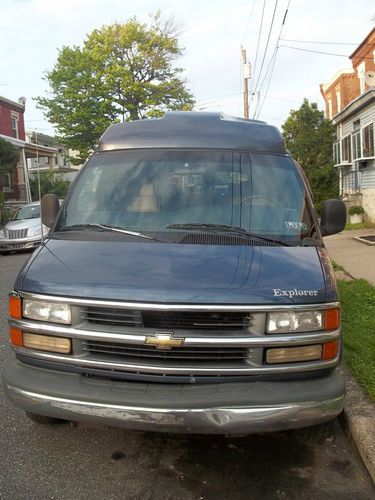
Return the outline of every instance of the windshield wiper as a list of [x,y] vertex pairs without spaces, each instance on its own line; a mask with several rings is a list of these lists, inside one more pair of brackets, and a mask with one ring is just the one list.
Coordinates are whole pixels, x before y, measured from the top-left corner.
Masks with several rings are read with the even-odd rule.
[[86,224],[78,224],[67,226],[60,228],[57,232],[79,231],[82,230],[94,230],[116,232],[141,238],[148,239],[160,242],[164,242],[161,240],[147,235],[139,232],[132,231],[116,226],[110,226],[94,223],[90,223]]
[[290,246],[286,241],[270,238],[264,237],[240,227],[223,224],[207,223],[183,223],[179,224],[170,224],[165,227],[173,229],[194,230],[218,230],[222,232],[230,232],[235,233],[251,238],[272,243],[279,245],[286,246]]

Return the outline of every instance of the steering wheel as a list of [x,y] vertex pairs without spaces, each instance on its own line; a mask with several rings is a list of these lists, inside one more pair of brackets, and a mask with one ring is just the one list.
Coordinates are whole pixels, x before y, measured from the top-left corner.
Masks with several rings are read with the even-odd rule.
[[274,200],[264,195],[251,195],[246,197],[241,201],[241,205],[245,202],[251,199],[264,199],[271,203],[274,207],[282,208],[282,206],[274,201]]

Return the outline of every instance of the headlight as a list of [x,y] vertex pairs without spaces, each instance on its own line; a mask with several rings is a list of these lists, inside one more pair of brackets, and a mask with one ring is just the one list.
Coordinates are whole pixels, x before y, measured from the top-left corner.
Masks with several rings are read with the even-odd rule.
[[23,317],[36,320],[56,323],[71,324],[71,313],[70,306],[66,304],[55,303],[45,302],[27,299],[23,299]]
[[4,231],[2,230],[0,230],[0,238],[4,238]]
[[267,332],[270,333],[306,332],[322,330],[324,329],[324,311],[305,311],[303,312],[276,312],[268,314],[267,323]]
[[[33,236],[36,236],[41,235],[41,227],[39,227],[34,231]],[[47,228],[49,227],[43,226],[43,235],[46,235],[47,234],[49,229]]]

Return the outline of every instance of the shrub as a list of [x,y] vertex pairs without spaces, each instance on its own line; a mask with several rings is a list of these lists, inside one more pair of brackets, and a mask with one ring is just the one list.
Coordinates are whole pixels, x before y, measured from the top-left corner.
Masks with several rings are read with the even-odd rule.
[[352,215],[360,215],[365,213],[365,211],[363,207],[359,205],[354,205],[356,206],[350,206],[349,209],[349,214]]
[[[45,194],[54,194],[60,198],[64,198],[70,186],[70,182],[62,179],[60,175],[53,170],[50,170],[45,172],[40,172],[40,176],[41,196]],[[38,178],[36,173],[30,181],[30,185],[32,197],[33,200],[39,200]]]

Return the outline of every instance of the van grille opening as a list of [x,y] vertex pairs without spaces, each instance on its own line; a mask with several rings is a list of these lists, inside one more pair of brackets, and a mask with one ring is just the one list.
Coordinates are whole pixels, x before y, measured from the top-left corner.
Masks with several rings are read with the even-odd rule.
[[219,364],[243,361],[248,357],[248,349],[245,347],[228,347],[224,346],[200,347],[180,347],[168,350],[156,349],[155,347],[146,345],[137,345],[100,341],[88,340],[83,342],[83,350],[98,355],[113,359],[115,358],[134,363],[146,364],[149,361],[166,363],[185,362],[195,365],[211,363]]
[[136,327],[163,329],[180,329],[213,330],[217,329],[224,330],[235,330],[248,328],[252,323],[252,316],[245,311],[236,312],[174,311],[147,311],[113,308],[108,308],[88,307],[83,310],[82,318],[90,323],[115,326]]

